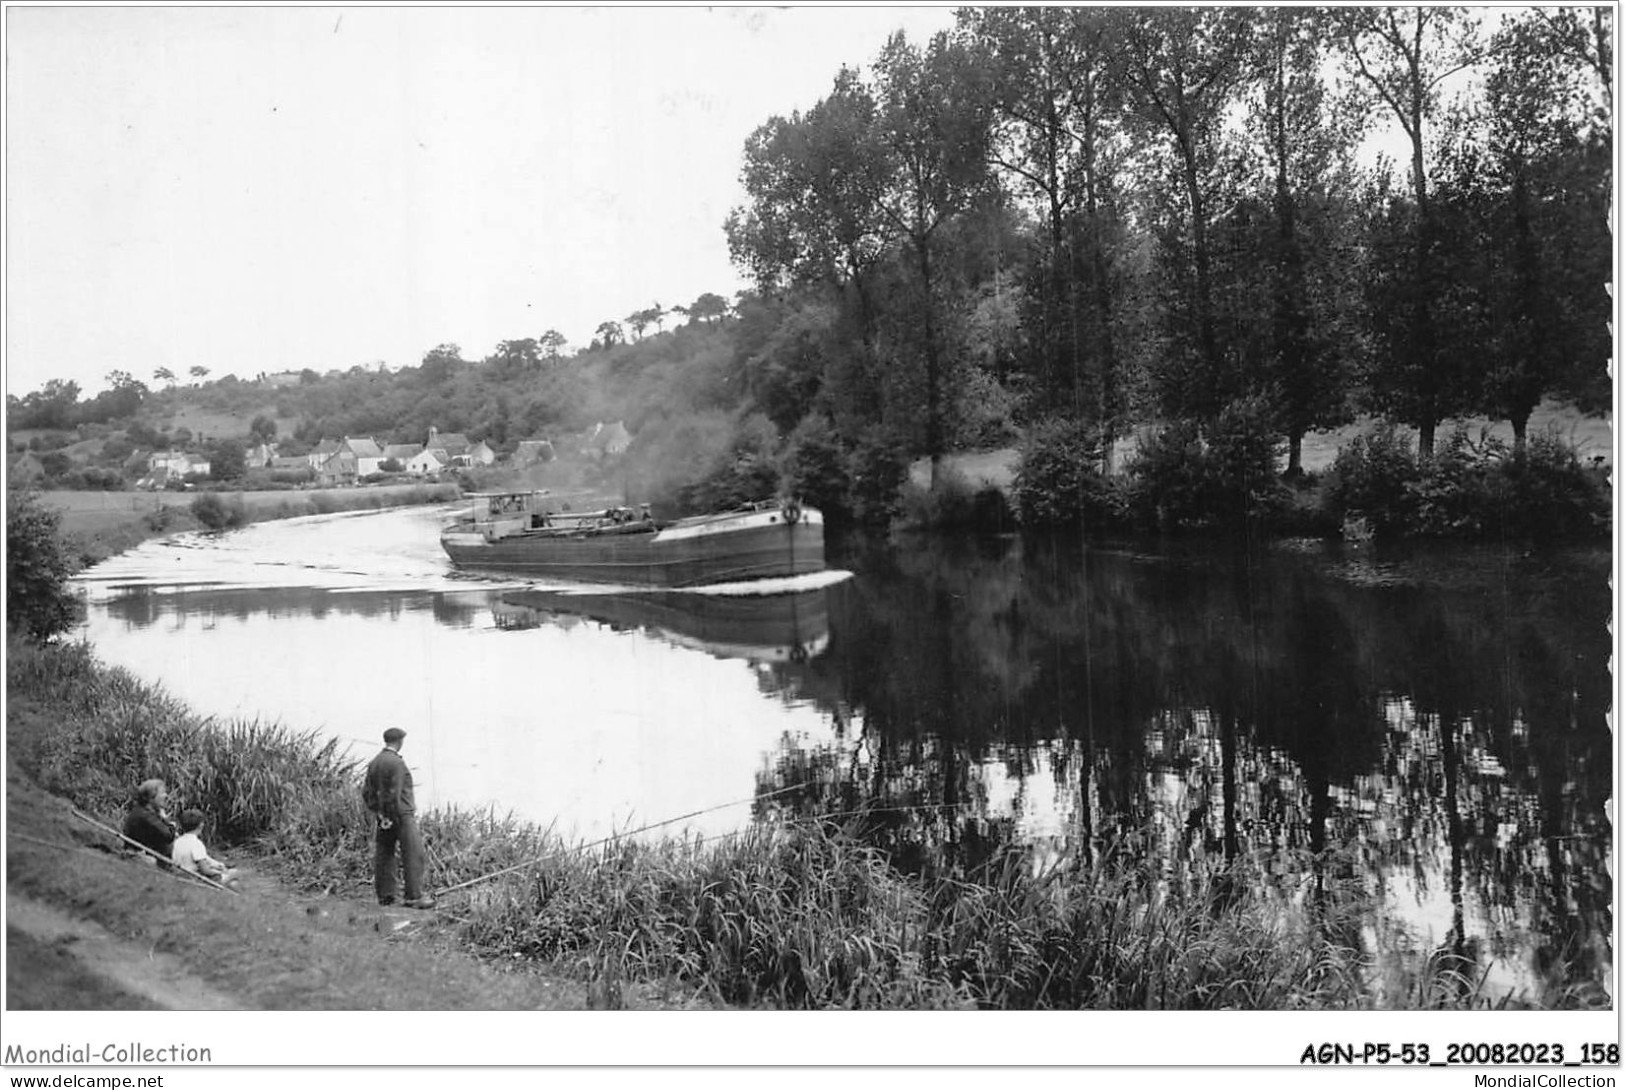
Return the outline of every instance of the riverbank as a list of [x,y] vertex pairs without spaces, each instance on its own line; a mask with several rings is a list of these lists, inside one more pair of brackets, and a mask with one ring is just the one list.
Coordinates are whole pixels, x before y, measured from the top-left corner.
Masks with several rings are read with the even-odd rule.
[[201,496],[215,496],[223,510],[231,513],[237,525],[300,516],[452,502],[462,495],[456,484],[370,486],[365,488],[211,492],[176,491],[124,492],[45,491],[39,494],[42,505],[61,513],[60,530],[70,552],[82,566],[92,565],[158,536],[207,528],[192,509]]
[[[235,724],[218,730],[154,689],[95,665],[83,645],[39,648],[13,643],[8,647],[7,776],[7,1009],[577,1010],[612,1007],[673,1010],[697,1005],[691,995],[659,988],[575,978],[534,964],[517,971],[474,957],[459,938],[456,915],[381,908],[374,904],[365,872],[322,887],[315,869],[298,867],[299,820],[285,810],[267,810],[265,790],[281,778],[326,772],[329,792],[351,794],[346,771],[284,731]],[[138,768],[169,776],[180,798],[227,816],[206,826],[212,850],[242,869],[242,894],[236,896],[153,869],[118,853],[113,836],[74,816],[74,807],[116,827],[123,809],[117,800]],[[204,754],[226,766],[211,790],[176,764]],[[330,846],[350,845],[350,866],[360,865],[359,832],[335,830]],[[218,801],[227,790],[241,793],[241,813]],[[73,758],[87,745],[112,747],[94,759]],[[162,746],[182,746],[166,760],[154,751]],[[297,808],[308,806],[319,792],[305,792]]]
[[[861,818],[791,820],[718,839],[568,845],[539,829],[490,814],[437,809],[422,818],[440,907],[432,913],[387,912],[371,904],[369,846],[354,768],[312,738],[271,724],[205,721],[155,687],[98,664],[85,646],[11,647],[8,655],[11,895],[36,903],[178,960],[185,973],[228,1003],[263,1008],[731,1006],[809,1008],[1172,1008],[1323,1009],[1481,1005],[1470,981],[1441,962],[1412,979],[1393,979],[1345,939],[1361,893],[1335,881],[1308,899],[1272,878],[1267,859],[1243,856],[1228,864],[1189,848],[1168,863],[1130,833],[1098,851],[1069,850],[1039,866],[1022,850],[970,872],[904,873],[863,841]],[[250,896],[239,898],[179,881],[94,849],[107,838],[67,813],[70,805],[116,825],[129,784],[152,774],[167,779],[177,799],[211,814],[205,840],[248,871]],[[42,939],[19,932],[11,1006],[47,1005],[50,995],[33,981]],[[105,998],[111,1007],[144,1000],[115,982]],[[411,957],[380,957],[382,944],[410,944]],[[406,976],[389,967],[396,960],[417,964]]]

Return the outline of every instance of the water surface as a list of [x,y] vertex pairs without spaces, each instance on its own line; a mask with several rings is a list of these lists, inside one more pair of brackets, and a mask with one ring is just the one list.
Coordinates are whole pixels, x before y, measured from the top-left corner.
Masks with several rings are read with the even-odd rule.
[[497,807],[585,840],[643,827],[720,834],[777,812],[866,815],[861,828],[907,869],[967,871],[1012,845],[1044,861],[1102,852],[1151,827],[1154,851],[1171,866],[1251,855],[1268,860],[1288,903],[1342,881],[1366,888],[1373,906],[1350,939],[1412,971],[1432,952],[1451,951],[1479,962],[1491,992],[1608,1002],[1611,753],[1607,554],[1475,549],[1395,555],[1287,544],[1266,549],[1106,547],[1061,540],[905,538],[888,544],[831,542],[833,572],[746,591],[633,594],[457,575],[435,541],[442,510],[414,509],[294,520],[151,543],[87,572],[88,635],[104,658],[165,685],[206,714],[267,718],[343,739],[365,758],[386,726],[402,726],[423,802]]

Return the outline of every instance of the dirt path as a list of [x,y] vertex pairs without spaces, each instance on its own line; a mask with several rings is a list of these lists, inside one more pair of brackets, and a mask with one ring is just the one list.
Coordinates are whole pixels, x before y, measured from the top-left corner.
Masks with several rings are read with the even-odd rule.
[[105,1005],[122,1009],[130,996],[142,1001],[138,1005],[171,1010],[240,1010],[249,1005],[195,977],[179,958],[119,937],[98,924],[39,901],[14,894],[7,897],[8,993],[23,989],[45,1000],[47,1010],[63,999],[74,1009],[101,1008],[98,997],[116,1001]]

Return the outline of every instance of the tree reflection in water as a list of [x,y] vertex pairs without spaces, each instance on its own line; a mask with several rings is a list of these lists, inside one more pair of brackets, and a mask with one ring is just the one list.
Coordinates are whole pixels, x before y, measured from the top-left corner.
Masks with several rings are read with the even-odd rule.
[[768,684],[828,710],[837,741],[814,750],[784,747],[761,789],[803,786],[757,808],[840,816],[909,871],[967,875],[1012,844],[1024,845],[1037,867],[1074,851],[1086,860],[1146,829],[1169,877],[1245,855],[1264,858],[1282,896],[1312,910],[1351,884],[1365,893],[1360,919],[1328,912],[1323,923],[1371,959],[1374,989],[1392,1005],[1416,1005],[1455,979],[1522,1002],[1607,1006],[1611,886],[1606,868],[1611,834],[1603,807],[1610,793],[1607,554],[1565,554],[1533,559],[1488,549],[1387,557],[1314,549],[1140,551],[1089,547],[1075,541],[951,540],[857,553],[847,559],[857,578],[830,590],[831,643],[811,662],[773,666]]

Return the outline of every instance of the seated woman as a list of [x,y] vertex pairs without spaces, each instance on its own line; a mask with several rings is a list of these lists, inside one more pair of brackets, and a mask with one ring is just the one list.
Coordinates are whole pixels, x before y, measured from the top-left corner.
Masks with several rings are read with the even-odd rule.
[[[123,835],[157,854],[164,860],[170,859],[177,830],[164,809],[167,798],[167,787],[162,779],[148,779],[137,786],[132,805],[123,822]],[[150,861],[152,856],[143,856]]]

